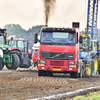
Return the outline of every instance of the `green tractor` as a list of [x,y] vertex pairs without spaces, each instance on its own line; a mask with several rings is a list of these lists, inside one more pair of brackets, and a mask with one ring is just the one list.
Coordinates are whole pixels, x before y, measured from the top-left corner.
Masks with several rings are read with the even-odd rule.
[[10,46],[6,45],[7,39],[6,41],[7,37],[6,39],[7,35],[7,33],[6,29],[0,29],[0,46],[2,47],[3,51],[3,63],[2,61],[3,67],[1,68],[3,68],[5,64],[7,68],[7,69],[14,70],[15,70],[19,67],[20,61],[18,56],[12,52],[11,53]]

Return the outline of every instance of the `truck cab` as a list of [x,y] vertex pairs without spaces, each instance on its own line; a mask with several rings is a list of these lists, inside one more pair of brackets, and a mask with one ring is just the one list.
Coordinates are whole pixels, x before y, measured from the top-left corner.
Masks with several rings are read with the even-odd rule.
[[[78,62],[79,56],[78,57],[79,53],[79,33],[77,29],[71,28],[54,28],[48,27],[44,27],[41,29],[40,38],[41,36],[40,41],[39,52],[38,69],[38,76],[47,75],[51,76],[54,73],[70,73],[72,77],[77,77],[78,73],[80,69],[80,63]],[[34,43],[37,43],[37,34],[35,34]]]

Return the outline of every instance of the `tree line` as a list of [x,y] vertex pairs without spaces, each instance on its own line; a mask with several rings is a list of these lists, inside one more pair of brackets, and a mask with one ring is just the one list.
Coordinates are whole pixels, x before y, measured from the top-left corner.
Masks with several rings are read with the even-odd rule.
[[40,31],[40,29],[44,26],[42,25],[33,26],[33,27],[28,29],[28,30],[23,29],[21,26],[22,25],[16,24],[8,24],[3,27],[6,29],[9,36],[12,35],[19,36],[20,38],[24,38],[25,40],[29,40],[29,44],[30,42],[29,47],[31,50],[32,48],[32,47],[34,43],[34,33],[38,33],[36,32]]
[[[16,24],[8,24],[3,27],[7,30],[9,37],[11,35],[20,36],[18,37],[23,38],[30,41],[29,47],[31,50],[34,43],[34,33],[36,33],[41,30],[42,27],[44,27],[44,25],[39,25],[33,26],[33,27],[28,29],[28,30],[23,29],[21,26],[22,25]],[[98,31],[99,37],[99,41],[100,39],[100,28]],[[84,31],[79,32],[82,33],[84,33]]]

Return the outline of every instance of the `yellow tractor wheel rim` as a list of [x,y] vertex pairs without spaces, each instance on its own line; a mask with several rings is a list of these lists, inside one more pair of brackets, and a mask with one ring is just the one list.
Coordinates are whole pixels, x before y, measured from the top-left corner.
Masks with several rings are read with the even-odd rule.
[[11,65],[13,64],[8,64],[9,67],[13,66]]
[[98,67],[98,61],[99,60],[95,59],[94,66],[95,71],[97,71]]

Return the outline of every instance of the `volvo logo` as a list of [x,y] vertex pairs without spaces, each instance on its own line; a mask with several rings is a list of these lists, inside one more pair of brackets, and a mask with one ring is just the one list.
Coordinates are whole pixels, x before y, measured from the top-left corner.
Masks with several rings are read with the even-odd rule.
[[70,57],[70,58],[74,56],[69,56],[71,55],[67,56]]

